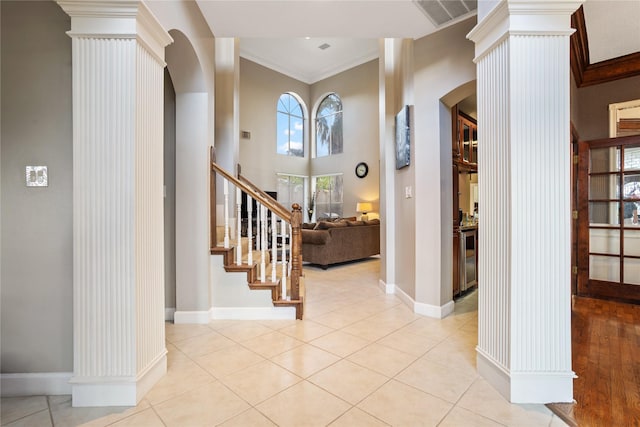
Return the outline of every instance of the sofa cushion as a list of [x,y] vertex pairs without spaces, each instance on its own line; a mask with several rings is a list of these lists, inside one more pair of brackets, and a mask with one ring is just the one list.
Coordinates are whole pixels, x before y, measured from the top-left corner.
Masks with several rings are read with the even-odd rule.
[[377,219],[375,219],[364,221],[366,225],[378,225],[380,224],[380,220],[376,218]]
[[311,230],[315,228],[316,224],[317,223],[303,223],[302,225],[302,229],[311,229]]
[[327,231],[319,230],[314,230],[302,229],[302,240],[304,244],[322,245],[326,244],[330,236]]
[[363,221],[346,221],[348,226],[358,226],[365,225],[365,222]]
[[322,221],[317,223],[315,228],[313,229],[316,230],[327,230],[333,228],[346,227],[347,223],[342,221],[334,222]]

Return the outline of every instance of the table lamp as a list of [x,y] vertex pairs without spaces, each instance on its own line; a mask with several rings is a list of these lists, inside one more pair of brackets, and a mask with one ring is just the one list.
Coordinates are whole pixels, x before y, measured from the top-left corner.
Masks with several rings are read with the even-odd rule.
[[361,218],[361,220],[365,221],[369,219],[367,213],[372,211],[372,204],[369,202],[358,202],[356,208],[357,213],[362,213]]

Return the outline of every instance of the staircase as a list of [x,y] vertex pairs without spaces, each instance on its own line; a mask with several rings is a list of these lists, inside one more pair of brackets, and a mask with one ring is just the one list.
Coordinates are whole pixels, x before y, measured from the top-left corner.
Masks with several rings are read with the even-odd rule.
[[[224,270],[230,274],[245,274],[248,288],[254,290],[269,290],[274,307],[295,307],[296,319],[302,319],[303,314],[304,288],[302,271],[301,234],[302,213],[299,205],[295,204],[290,212],[243,176],[238,164],[237,178],[215,163],[215,154],[212,147],[211,154],[211,221],[212,237],[211,254],[223,257]],[[252,201],[256,200],[258,207],[258,215],[255,230],[253,226],[252,209],[248,209],[248,225],[243,237],[241,221],[236,221],[235,236],[232,243],[230,223],[229,191],[236,191],[235,219],[241,218],[241,192],[247,193],[247,206],[252,206]],[[215,215],[216,197],[216,178],[224,179],[224,222],[220,226]]]

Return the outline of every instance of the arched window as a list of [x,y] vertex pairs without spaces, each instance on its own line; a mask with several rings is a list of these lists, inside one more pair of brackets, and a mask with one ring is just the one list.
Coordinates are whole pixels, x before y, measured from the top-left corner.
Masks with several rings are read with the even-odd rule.
[[343,153],[343,111],[341,99],[337,94],[333,93],[326,96],[320,103],[317,110],[315,119],[316,131],[316,138],[315,143],[316,157],[320,157]]
[[277,106],[277,153],[279,154],[304,157],[304,112],[301,104],[295,96],[289,93],[285,93],[280,96]]

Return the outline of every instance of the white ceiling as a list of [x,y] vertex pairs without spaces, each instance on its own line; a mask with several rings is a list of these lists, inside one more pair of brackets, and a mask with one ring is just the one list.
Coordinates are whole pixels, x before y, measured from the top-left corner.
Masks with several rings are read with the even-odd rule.
[[590,63],[594,63],[636,52],[640,52],[640,1],[636,0],[587,0],[583,5],[589,48]]
[[[246,58],[307,83],[312,83],[377,57],[378,40],[385,37],[417,39],[475,15],[475,11],[468,13],[437,28],[418,5],[419,1],[407,0],[196,0],[199,7],[213,34],[217,37],[236,37],[240,39],[240,55]],[[640,52],[640,0],[586,0],[584,7],[591,63],[635,52]],[[330,44],[330,48],[322,50],[317,47],[325,43]],[[454,0],[439,0],[445,4]],[[474,3],[466,1],[467,6]]]

